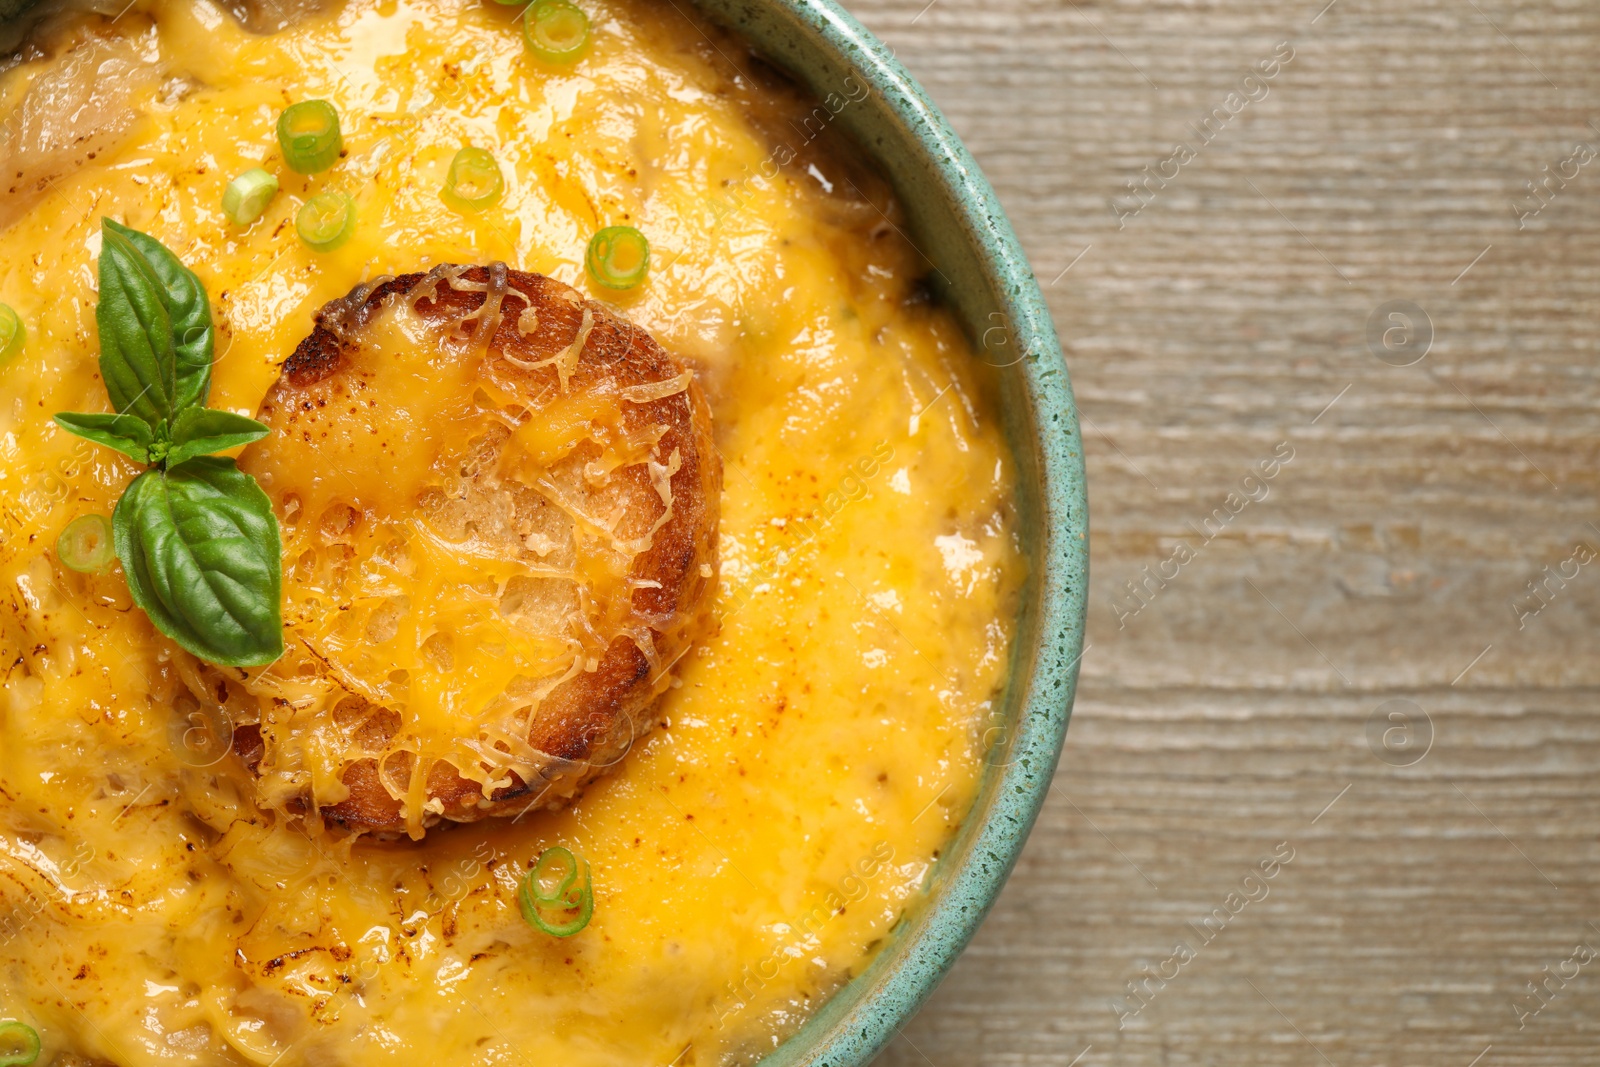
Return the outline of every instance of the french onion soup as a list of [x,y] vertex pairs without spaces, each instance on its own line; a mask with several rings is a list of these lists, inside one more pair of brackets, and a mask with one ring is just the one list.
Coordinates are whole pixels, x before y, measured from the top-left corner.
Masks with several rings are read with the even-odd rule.
[[0,1065],[592,1065],[680,1067],[752,1063],[870,962],[918,904],[995,751],[1022,568],[1010,495],[1014,473],[979,360],[935,290],[891,191],[842,133],[842,115],[869,95],[854,75],[811,96],[682,5],[654,0],[133,0],[41,0],[1,34],[0,188]]

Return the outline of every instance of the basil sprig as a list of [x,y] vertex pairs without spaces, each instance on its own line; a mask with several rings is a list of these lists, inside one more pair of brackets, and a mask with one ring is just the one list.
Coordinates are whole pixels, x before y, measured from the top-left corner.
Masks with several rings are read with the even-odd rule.
[[233,460],[210,454],[261,439],[271,428],[250,418],[207,407],[215,340],[210,305],[203,284],[163,244],[147,235],[103,218],[96,317],[101,339],[100,367],[114,413],[58,413],[54,421],[68,432],[117,450],[150,467],[127,487],[113,513],[113,540],[134,600],[157,628],[195,656],[223,666],[260,666],[282,655],[280,534],[268,498],[251,476],[238,470]]

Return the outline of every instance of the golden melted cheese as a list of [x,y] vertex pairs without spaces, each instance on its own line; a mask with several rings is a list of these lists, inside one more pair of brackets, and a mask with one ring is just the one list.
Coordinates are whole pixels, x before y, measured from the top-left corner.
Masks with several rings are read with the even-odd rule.
[[[725,53],[671,5],[583,0],[596,28],[592,54],[564,72],[527,58],[510,10],[472,0],[354,0],[273,36],[250,36],[206,0],[173,0],[57,27],[63,41],[108,34],[162,77],[127,83],[139,116],[82,168],[55,180],[0,240],[0,294],[29,328],[27,348],[0,373],[0,1007],[40,1029],[47,1049],[112,1064],[435,1064],[704,1065],[749,1058],[769,1048],[864,963],[907,909],[975,794],[993,696],[1002,682],[1020,569],[1008,507],[1011,467],[983,393],[967,375],[968,348],[946,313],[909,299],[920,263],[889,221],[895,207],[806,143],[816,119],[730,69]],[[53,541],[74,516],[110,510],[135,466],[54,429],[50,413],[104,408],[93,313],[99,215],[112,214],[172,246],[206,283],[220,325],[213,405],[253,413],[319,307],[364,278],[442,262],[506,261],[591,291],[580,267],[587,237],[605,224],[638,224],[653,242],[652,277],[620,309],[697,368],[711,399],[726,467],[719,630],[682,663],[659,729],[566,811],[445,829],[418,843],[339,838],[260,812],[251,779],[217,740],[249,711],[157,636],[131,604],[119,571],[84,577],[58,565]],[[545,846],[565,843],[591,861],[597,905],[589,928],[564,942],[534,932],[516,913],[516,881]],[[280,165],[271,124],[288,101],[329,98],[344,116],[347,157],[327,175],[302,179]],[[462,217],[438,198],[450,157],[466,143],[490,148],[506,168],[507,196],[496,210]],[[295,240],[291,216],[307,194],[325,187],[355,195],[361,226],[348,246],[317,256]],[[284,189],[255,227],[231,229],[218,207],[228,178],[264,162]],[[15,108],[59,53],[0,73],[0,106]],[[529,448],[559,451],[566,430],[556,420],[530,431]],[[432,401],[401,383],[404,404]]]
[[[277,663],[238,682],[260,705],[262,801],[275,809],[325,808],[348,799],[348,766],[370,759],[413,838],[447,806],[426,788],[435,770],[475,782],[480,802],[507,787],[529,782],[537,792],[518,802],[530,809],[569,798],[585,772],[566,745],[560,685],[599,668],[618,639],[634,646],[649,673],[637,695],[623,694],[628,716],[613,728],[600,706],[581,724],[596,763],[608,767],[650,723],[632,712],[659,694],[700,626],[699,612],[653,611],[635,601],[636,588],[663,588],[634,569],[682,507],[674,497],[673,476],[684,469],[683,436],[668,437],[667,407],[690,411],[690,371],[630,384],[579,365],[600,311],[563,285],[540,317],[502,268],[475,282],[452,265],[427,275],[353,322],[354,307],[323,322],[348,340],[343,367],[325,386],[275,393],[262,414],[280,428],[240,458],[278,506],[288,568],[284,612],[287,652]],[[415,311],[442,287],[486,293],[496,276],[502,286],[464,320]],[[495,352],[474,338],[481,323],[487,339],[504,317],[530,345],[542,327],[555,348]],[[696,583],[709,590],[715,573],[709,549]]]

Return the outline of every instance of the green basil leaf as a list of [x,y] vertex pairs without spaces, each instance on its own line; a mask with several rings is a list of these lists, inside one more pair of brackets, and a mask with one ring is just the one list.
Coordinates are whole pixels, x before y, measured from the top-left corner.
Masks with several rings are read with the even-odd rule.
[[197,657],[225,666],[258,666],[272,662],[282,654],[280,535],[268,498],[251,476],[238,470],[231,459],[202,456],[165,471],[147,470],[128,487],[113,514],[114,540],[134,599],[158,629]]
[[155,437],[149,425],[137,417],[127,414],[62,412],[54,415],[54,421],[66,431],[93,442],[113,448],[142,463],[150,463],[150,447]]
[[100,369],[116,412],[135,416],[152,426],[172,416],[176,360],[166,290],[153,268],[132,242],[105,220],[99,266],[100,292],[95,314],[100,334]]
[[269,427],[255,420],[223,410],[204,408],[190,408],[179,415],[173,427],[171,447],[167,455],[168,467],[175,466],[193,458],[253,442],[266,436],[272,431]]
[[159,241],[146,234],[104,219],[103,226],[125,238],[143,257],[162,286],[165,294],[164,303],[170,319],[175,359],[174,388],[171,415],[176,416],[189,407],[204,406],[208,400],[214,349],[214,329],[208,295],[199,278]]

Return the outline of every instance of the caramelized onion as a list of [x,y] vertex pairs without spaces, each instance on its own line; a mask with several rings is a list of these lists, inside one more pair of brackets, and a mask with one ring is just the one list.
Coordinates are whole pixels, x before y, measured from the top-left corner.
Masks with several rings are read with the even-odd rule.
[[54,68],[40,75],[30,87],[19,108],[7,120],[0,138],[0,230],[12,224],[48,191],[52,183],[120,144],[140,116],[139,100],[157,79],[157,67],[143,61],[127,41],[90,38],[58,59]]

